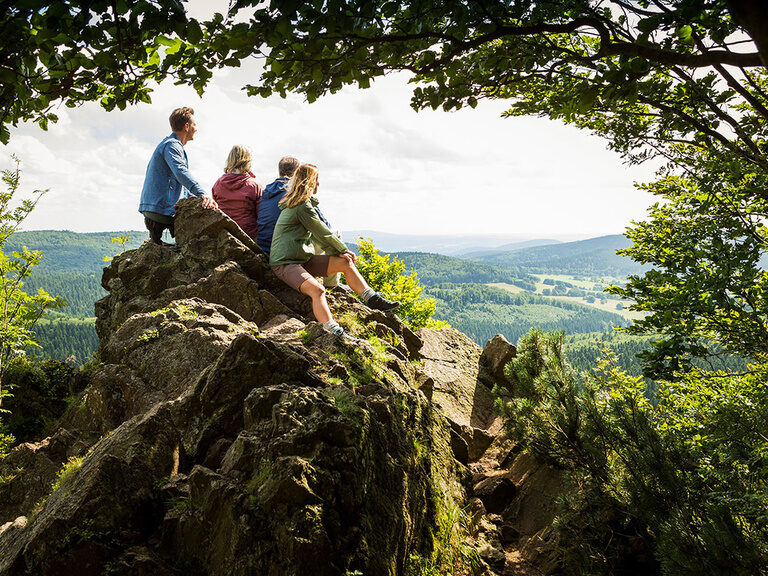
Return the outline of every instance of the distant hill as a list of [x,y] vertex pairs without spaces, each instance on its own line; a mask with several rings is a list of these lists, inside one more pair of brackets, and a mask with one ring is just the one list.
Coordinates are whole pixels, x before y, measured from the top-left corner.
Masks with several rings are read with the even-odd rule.
[[[536,291],[536,279],[529,274],[541,271],[557,273],[589,270],[593,272],[609,270],[617,276],[623,269],[614,262],[625,263],[612,252],[627,242],[621,235],[584,241],[524,247],[492,255],[479,261],[420,251],[400,251],[393,253],[404,261],[406,268],[417,272],[428,293],[437,299],[438,315],[482,344],[496,332],[503,332],[512,342],[534,325],[548,329],[562,329],[570,333],[600,331],[625,322],[620,315],[530,294],[514,294],[485,286],[490,283],[510,284],[530,292]],[[71,354],[82,362],[89,358],[98,341],[93,326],[94,302],[106,294],[100,284],[105,255],[113,256],[123,248],[110,240],[124,232],[79,233],[47,230],[16,233],[6,245],[7,252],[25,247],[44,251],[43,261],[26,283],[26,289],[33,291],[40,287],[69,301],[66,307],[36,328],[41,340],[43,356],[63,359]],[[147,237],[146,231],[129,231],[128,249],[137,248]],[[507,243],[508,248],[538,241]]]
[[490,250],[473,250],[456,254],[463,258],[476,259],[506,252],[528,248],[558,244],[562,244],[562,241],[553,239],[537,239],[527,241],[510,243],[502,245]]
[[404,262],[407,269],[416,271],[423,285],[430,286],[440,283],[487,283],[504,282],[515,285],[535,292],[535,278],[511,269],[480,262],[475,262],[463,259],[439,254],[418,252],[398,252],[393,254]]
[[446,321],[469,336],[482,346],[497,333],[501,333],[512,343],[532,328],[537,327],[544,331],[561,330],[568,334],[612,331],[613,327],[626,326],[630,322],[617,314],[601,310],[581,304],[562,301],[524,292],[515,294],[494,287],[478,284],[454,284],[447,283],[427,287],[427,295],[435,299],[437,306],[435,317]]
[[425,252],[438,253],[451,256],[457,256],[476,251],[513,249],[518,245],[539,245],[549,243],[558,242],[558,240],[541,240],[533,238],[529,235],[514,234],[506,235],[473,236],[453,235],[404,235],[365,230],[343,231],[343,236],[346,242],[356,243],[360,237],[371,238],[378,249],[390,252]]
[[610,235],[590,239],[544,246],[540,246],[481,256],[474,256],[473,259],[500,266],[511,268],[523,273],[544,273],[589,275],[602,274],[622,277],[631,274],[641,273],[644,269],[641,265],[628,258],[616,255],[616,250],[630,246],[630,242],[624,235]]
[[110,242],[112,238],[124,234],[129,234],[129,241],[125,249],[136,248],[147,239],[148,233],[144,231],[78,233],[69,231],[47,230],[23,231],[13,234],[6,244],[5,250],[7,254],[26,245],[29,249],[43,250],[44,257],[36,272],[69,272],[91,274],[98,272],[100,277],[101,270],[105,265],[102,257],[114,255],[122,250],[121,245]]

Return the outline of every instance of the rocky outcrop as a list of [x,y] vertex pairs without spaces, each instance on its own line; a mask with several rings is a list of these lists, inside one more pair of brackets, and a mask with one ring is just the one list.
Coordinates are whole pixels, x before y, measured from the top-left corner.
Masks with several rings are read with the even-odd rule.
[[[78,575],[193,574],[227,575],[416,574],[457,542],[474,548],[482,559],[475,573],[536,573],[530,559],[551,570],[546,548],[557,475],[518,457],[501,433],[501,423],[493,409],[493,379],[501,378],[510,347],[494,342],[484,351],[453,329],[411,331],[396,315],[372,311],[350,295],[329,295],[335,316],[363,341],[355,347],[328,333],[309,317],[309,301],[274,278],[257,246],[228,218],[190,198],[177,204],[178,250],[147,243],[114,259],[101,280],[109,295],[96,304],[99,358],[89,386],[61,417],[59,433],[41,443],[19,445],[0,464],[0,574],[71,574],[74,565]],[[460,519],[469,504],[473,516]]]

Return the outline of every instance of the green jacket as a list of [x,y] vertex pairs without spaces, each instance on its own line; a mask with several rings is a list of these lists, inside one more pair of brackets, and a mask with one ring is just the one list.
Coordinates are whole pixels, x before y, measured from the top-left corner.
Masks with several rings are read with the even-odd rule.
[[312,240],[319,244],[327,254],[337,255],[347,251],[347,247],[338,237],[334,235],[320,219],[314,208],[320,201],[313,197],[299,205],[291,208],[280,206],[281,212],[274,229],[270,254],[269,266],[276,266],[288,264],[302,264],[306,262],[315,254]]

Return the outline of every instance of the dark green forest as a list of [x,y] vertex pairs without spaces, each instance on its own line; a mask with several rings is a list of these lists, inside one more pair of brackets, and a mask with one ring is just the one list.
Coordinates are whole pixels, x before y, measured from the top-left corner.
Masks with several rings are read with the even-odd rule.
[[529,293],[512,293],[498,288],[477,284],[440,283],[427,289],[427,295],[435,299],[437,304],[435,317],[446,321],[472,338],[482,346],[496,334],[500,333],[513,343],[533,327],[539,327],[543,330],[561,330],[569,334],[611,331],[613,327],[626,326],[628,322],[621,316],[579,304],[549,299]]
[[111,242],[112,238],[127,234],[129,239],[124,249],[138,248],[148,236],[146,231],[77,233],[69,231],[51,230],[41,230],[37,231],[18,231],[10,237],[3,250],[8,254],[25,246],[31,250],[41,250],[44,256],[35,273],[64,272],[91,274],[97,274],[100,280],[100,272],[104,265],[104,256],[113,256],[123,250],[120,244]]
[[[504,266],[423,252],[403,252],[395,255],[405,263],[407,269],[416,271],[426,290],[425,295],[435,299],[437,306],[435,317],[448,323],[467,334],[481,346],[499,332],[513,343],[534,326],[547,330],[562,330],[568,334],[597,333],[601,335],[627,323],[620,315],[579,304],[534,295],[536,279],[518,266]],[[78,233],[63,231],[17,232],[7,244],[10,251],[25,246],[45,252],[42,262],[25,284],[28,291],[43,289],[66,300],[68,304],[35,327],[41,346],[31,352],[43,358],[63,359],[74,357],[79,364],[90,359],[99,341],[93,328],[94,302],[107,294],[100,284],[105,256],[115,255],[122,247],[110,240],[124,232]],[[633,354],[642,349],[644,340],[626,338],[622,340],[609,339],[623,365],[632,373],[639,373],[639,364]],[[600,347],[595,345],[574,344],[572,363],[580,369],[588,369],[599,355]],[[566,247],[559,259],[564,269],[584,271],[571,243],[541,247],[551,248],[554,254],[560,246]],[[136,248],[146,238],[146,232],[130,231],[126,249]],[[498,282],[518,286],[528,292],[513,293],[484,284]],[[610,250],[603,239],[597,239],[602,251]],[[598,260],[598,252],[589,257]]]
[[430,286],[444,282],[450,282],[459,284],[470,283],[476,283],[480,284],[501,282],[511,284],[535,292],[535,278],[521,271],[516,267],[504,267],[437,254],[418,252],[398,252],[393,255],[402,260],[408,269],[416,270],[423,285]]

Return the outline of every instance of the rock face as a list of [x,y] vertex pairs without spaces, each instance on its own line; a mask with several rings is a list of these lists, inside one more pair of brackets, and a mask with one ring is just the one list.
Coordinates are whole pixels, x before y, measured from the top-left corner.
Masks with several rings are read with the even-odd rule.
[[[151,574],[252,575],[416,574],[424,560],[441,555],[440,526],[471,502],[474,515],[462,536],[484,559],[475,573],[536,574],[528,559],[548,567],[547,537],[557,480],[550,472],[520,460],[502,438],[491,389],[510,351],[496,342],[484,352],[455,329],[413,332],[395,315],[372,311],[350,296],[329,296],[335,316],[364,341],[352,347],[311,321],[309,300],[277,280],[254,242],[218,210],[203,210],[195,198],[177,204],[177,250],[150,244],[118,256],[104,272],[102,283],[110,294],[96,304],[99,362],[86,389],[61,418],[59,432],[41,442],[19,446],[0,462],[0,574],[147,575]],[[530,479],[550,492],[549,507]]]

